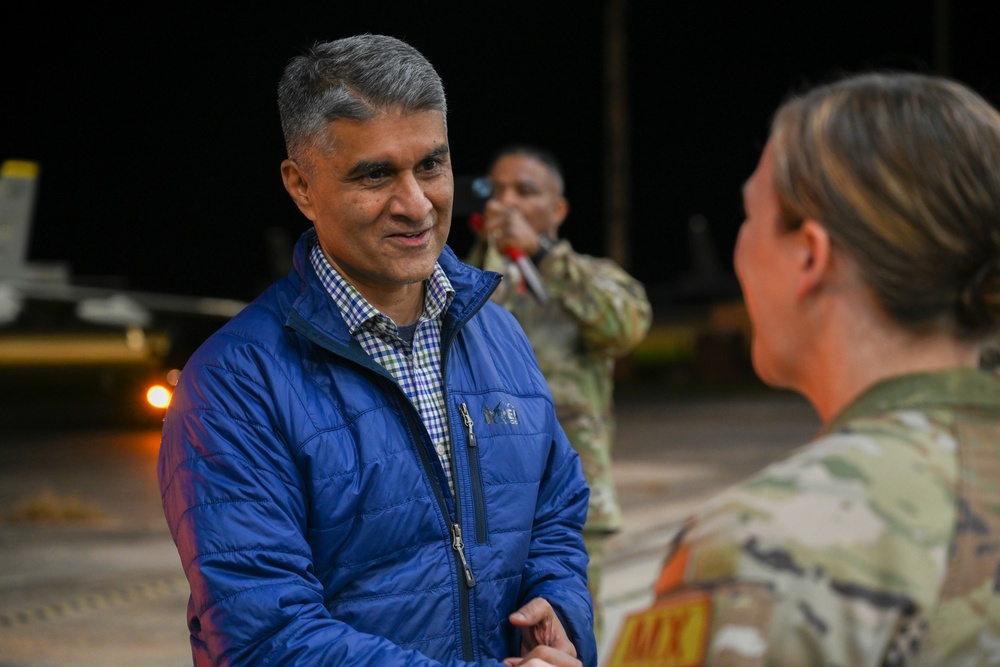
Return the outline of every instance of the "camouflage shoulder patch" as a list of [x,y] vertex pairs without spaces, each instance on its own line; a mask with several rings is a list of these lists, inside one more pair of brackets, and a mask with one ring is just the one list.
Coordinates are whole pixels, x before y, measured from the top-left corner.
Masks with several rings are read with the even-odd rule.
[[620,633],[612,651],[607,667],[696,667],[705,663],[711,622],[712,602],[709,593],[691,592],[669,597],[648,609],[632,613],[624,619]]

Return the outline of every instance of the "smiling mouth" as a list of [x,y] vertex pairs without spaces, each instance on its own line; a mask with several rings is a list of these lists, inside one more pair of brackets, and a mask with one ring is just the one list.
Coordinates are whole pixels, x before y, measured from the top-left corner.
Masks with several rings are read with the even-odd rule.
[[429,233],[430,229],[425,229],[420,231],[414,232],[410,232],[393,234],[392,237],[398,238],[411,239],[419,239],[423,237]]

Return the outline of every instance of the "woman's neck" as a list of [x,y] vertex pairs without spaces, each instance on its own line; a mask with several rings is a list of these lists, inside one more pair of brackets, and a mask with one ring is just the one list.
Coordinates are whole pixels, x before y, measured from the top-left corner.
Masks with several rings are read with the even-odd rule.
[[815,347],[824,351],[808,369],[800,390],[812,403],[824,423],[829,422],[867,389],[882,380],[895,376],[960,367],[974,367],[978,364],[979,344],[957,340],[952,334],[939,331],[919,334],[904,328],[880,312],[873,315],[869,309],[856,309],[851,317],[844,313],[830,321],[838,323],[837,331],[828,331],[826,342]]

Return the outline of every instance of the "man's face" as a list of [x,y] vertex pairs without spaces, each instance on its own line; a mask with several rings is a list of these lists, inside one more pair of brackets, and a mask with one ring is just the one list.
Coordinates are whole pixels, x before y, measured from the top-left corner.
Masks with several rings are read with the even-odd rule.
[[491,198],[518,211],[538,234],[554,237],[559,226],[564,220],[568,209],[557,180],[545,165],[529,155],[511,154],[500,158],[490,172],[493,188],[493,194]]
[[797,328],[795,318],[795,234],[781,228],[782,213],[773,182],[773,154],[769,143],[764,150],[756,169],[743,188],[745,218],[739,231],[734,253],[734,265],[742,290],[753,329],[752,342],[752,357],[755,370],[762,380],[770,385],[787,387],[794,376],[795,349],[798,344],[794,335]]
[[446,241],[450,229],[454,184],[443,114],[434,110],[408,114],[386,113],[365,121],[337,120],[330,123],[327,132],[331,155],[310,154],[308,167],[285,161],[282,171],[288,190],[304,215],[313,222],[320,243],[334,267],[371,302],[376,305],[401,293],[400,289],[428,279]]

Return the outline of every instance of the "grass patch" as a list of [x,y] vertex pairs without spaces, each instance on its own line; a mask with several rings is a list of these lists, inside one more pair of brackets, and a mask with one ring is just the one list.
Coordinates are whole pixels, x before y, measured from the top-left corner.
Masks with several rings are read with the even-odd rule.
[[107,518],[107,514],[99,507],[75,496],[59,494],[47,486],[35,494],[16,503],[10,511],[6,512],[3,518],[9,523],[60,524],[95,522]]

